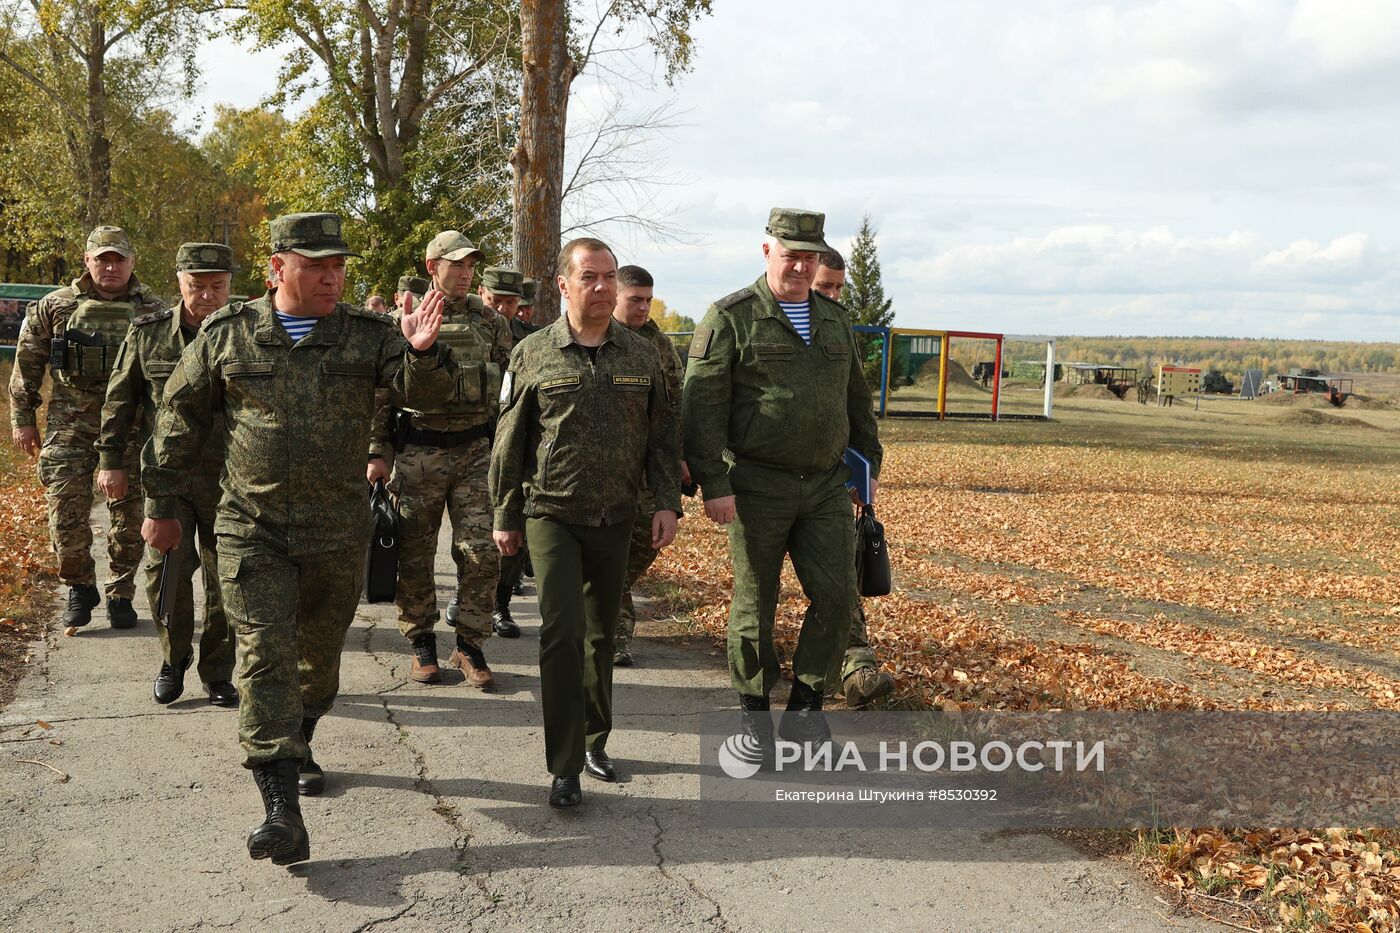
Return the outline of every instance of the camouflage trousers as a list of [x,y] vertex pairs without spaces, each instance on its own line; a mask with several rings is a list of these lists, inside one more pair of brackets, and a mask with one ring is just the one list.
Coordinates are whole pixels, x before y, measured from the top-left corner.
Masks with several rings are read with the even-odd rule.
[[[55,432],[51,430],[39,455],[38,474],[45,491],[51,545],[57,557],[60,582],[65,585],[96,584],[96,570],[91,551],[93,543],[91,513],[95,498],[94,480],[99,458],[92,442],[83,443],[82,434],[75,438],[70,431]],[[140,531],[144,514],[140,483],[140,446],[134,444],[125,452],[129,494],[122,499],[106,501],[110,522],[108,534],[109,579],[105,587],[105,597],[132,599],[135,595],[135,577],[144,549]],[[51,404],[50,425],[52,429],[54,414]],[[95,441],[95,425],[91,433]]]
[[479,646],[491,633],[495,591],[500,574],[500,555],[492,540],[493,513],[487,486],[490,452],[490,441],[484,437],[465,446],[446,448],[414,445],[396,455],[391,485],[398,493],[402,522],[397,599],[400,632],[409,639],[432,631],[439,617],[434,578],[434,566],[439,531],[445,509],[452,526],[452,554],[457,572],[459,608],[456,631],[467,643]]
[[[851,616],[851,626],[845,653],[836,655],[828,672],[827,683],[828,688],[837,687],[853,672],[862,668],[879,668],[878,660],[867,639],[866,620],[859,597],[855,597],[855,607]],[[813,610],[809,603],[803,622],[804,627],[812,620]]]
[[812,611],[804,620],[792,660],[794,677],[819,693],[823,691],[834,658],[839,657],[848,640],[855,591],[854,536],[849,497],[843,483],[848,470],[842,464],[825,473],[800,476],[741,461],[732,468],[729,477],[735,493],[737,518],[727,526],[734,585],[727,630],[727,643],[732,685],[740,694],[766,697],[780,678],[780,664],[772,636],[783,560],[789,555],[802,589],[812,604]]
[[659,552],[651,548],[652,525],[655,508],[654,497],[650,490],[642,489],[638,498],[638,511],[632,526],[626,576],[622,592],[615,637],[615,646],[618,651],[627,650],[635,633],[636,613],[631,589],[655,561]]
[[242,663],[237,682],[240,694],[239,737],[247,768],[278,759],[306,760],[310,753],[302,732],[302,718],[318,718],[330,711],[338,691],[341,653],[363,586],[365,544],[308,555],[290,556],[259,542],[230,535],[218,535],[217,557],[224,610],[237,636],[237,651]]
[[[166,663],[177,665],[192,651],[195,622],[193,576],[196,569],[202,570],[204,602],[204,621],[196,670],[203,683],[231,680],[235,663],[235,636],[227,620],[222,600],[213,523],[220,493],[217,482],[203,490],[196,501],[179,500],[177,516],[183,529],[178,558],[179,574],[175,582],[174,601],[169,630],[156,618],[156,628]],[[148,548],[146,553],[145,584],[152,616],[156,617],[159,605],[160,577],[165,556]]]

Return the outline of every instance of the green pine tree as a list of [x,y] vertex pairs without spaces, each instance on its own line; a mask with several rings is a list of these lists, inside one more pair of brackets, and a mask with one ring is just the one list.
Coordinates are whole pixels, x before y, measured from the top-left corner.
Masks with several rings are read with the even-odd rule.
[[[870,214],[865,214],[846,261],[846,285],[842,300],[850,312],[852,323],[879,326],[891,326],[894,319],[892,300],[885,295],[876,241],[876,231],[872,224]],[[878,392],[880,381],[880,341],[872,335],[857,333],[857,342],[862,352],[866,377],[873,391]]]

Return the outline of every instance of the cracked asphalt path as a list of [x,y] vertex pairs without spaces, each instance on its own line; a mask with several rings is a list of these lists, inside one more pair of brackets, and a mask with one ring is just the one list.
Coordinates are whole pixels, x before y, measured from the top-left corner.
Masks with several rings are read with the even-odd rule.
[[[538,697],[537,624],[532,595],[515,603],[525,637],[486,643],[498,689],[486,695],[459,682],[429,688],[407,682],[409,658],[390,606],[361,605],[345,648],[340,699],[316,732],[317,759],[329,773],[328,792],[303,802],[313,859],[290,870],[247,859],[243,838],[262,813],[254,783],[239,763],[235,712],[208,706],[192,672],[184,698],[162,709],[149,696],[160,655],[148,608],[135,631],[111,631],[101,611],[78,637],[51,636],[13,703],[0,714],[0,928],[7,930],[170,930],[267,928],[281,930],[760,930],[827,929],[1087,930],[1220,929],[1188,918],[1170,917],[1136,876],[1047,837],[918,832],[721,831],[704,825],[699,814],[696,712],[733,704],[720,656],[639,632],[639,666],[616,673],[614,733],[609,748],[624,776],[615,786],[584,779],[585,804],[570,813],[549,810]],[[444,537],[437,577],[440,599],[451,595],[452,576]],[[38,760],[71,776],[66,783],[48,769],[19,759]]]

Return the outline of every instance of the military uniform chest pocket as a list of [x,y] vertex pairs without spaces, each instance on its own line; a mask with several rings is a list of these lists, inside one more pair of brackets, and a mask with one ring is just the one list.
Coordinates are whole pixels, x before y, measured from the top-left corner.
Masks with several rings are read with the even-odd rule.
[[795,357],[796,348],[790,344],[768,343],[759,343],[753,345],[755,355],[759,363],[766,364],[791,360]]
[[268,418],[276,417],[275,362],[270,361],[227,361],[221,364],[220,372],[225,384],[225,394],[235,405],[246,411],[258,413]]
[[333,406],[346,406],[344,413],[353,416],[360,414],[362,410],[372,408],[376,372],[374,363],[367,361],[347,361],[325,360],[320,365],[326,400]]
[[845,361],[849,359],[850,353],[850,349],[848,345],[843,343],[823,343],[823,350],[826,357],[831,360]]
[[174,371],[177,363],[172,361],[149,361],[144,364],[144,373],[147,380],[151,385],[151,396],[157,403],[162,399],[166,383]]

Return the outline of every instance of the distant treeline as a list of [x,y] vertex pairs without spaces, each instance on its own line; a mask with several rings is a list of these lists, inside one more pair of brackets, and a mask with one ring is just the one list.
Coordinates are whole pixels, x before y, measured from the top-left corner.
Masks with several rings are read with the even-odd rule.
[[[1142,337],[1070,337],[1056,338],[1056,358],[1063,363],[1095,363],[1138,367],[1145,375],[1159,363],[1219,370],[1236,380],[1248,368],[1262,369],[1266,375],[1288,372],[1291,367],[1313,368],[1326,372],[1379,373],[1400,373],[1400,344],[1269,339]],[[1009,361],[1045,360],[1045,340],[1007,340],[1004,353]]]

